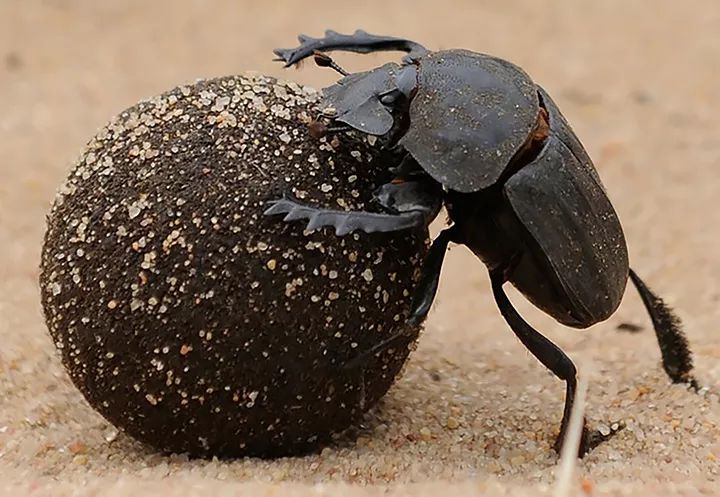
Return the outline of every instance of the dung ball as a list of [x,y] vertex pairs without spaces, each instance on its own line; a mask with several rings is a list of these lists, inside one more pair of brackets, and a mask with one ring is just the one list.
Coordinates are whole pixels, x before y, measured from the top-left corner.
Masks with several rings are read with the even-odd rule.
[[[182,86],[131,107],[109,123],[91,140],[58,193],[49,216],[42,254],[40,282],[45,321],[70,377],[93,408],[126,433],[161,450],[203,456],[283,456],[316,449],[353,424],[386,393],[405,361],[420,328],[407,325],[411,297],[428,244],[428,230],[420,229],[391,234],[354,234],[337,238],[331,228],[308,232],[303,222],[289,223],[262,215],[269,201],[288,193],[304,202],[336,209],[377,211],[371,192],[390,179],[388,168],[399,160],[370,137],[353,132],[312,139],[307,127],[318,113],[319,93],[309,88],[255,74],[210,80]],[[408,338],[381,353],[367,354],[373,346],[398,333]],[[357,368],[344,367],[355,357],[362,357]]]

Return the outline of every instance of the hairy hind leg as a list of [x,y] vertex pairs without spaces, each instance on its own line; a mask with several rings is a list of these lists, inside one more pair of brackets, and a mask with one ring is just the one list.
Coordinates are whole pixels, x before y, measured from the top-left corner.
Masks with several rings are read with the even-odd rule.
[[661,352],[663,367],[667,374],[674,383],[687,383],[696,390],[700,387],[692,374],[693,364],[692,356],[687,339],[682,329],[680,320],[666,304],[663,300],[651,291],[632,269],[630,269],[630,278],[640,295],[646,309],[651,318]]

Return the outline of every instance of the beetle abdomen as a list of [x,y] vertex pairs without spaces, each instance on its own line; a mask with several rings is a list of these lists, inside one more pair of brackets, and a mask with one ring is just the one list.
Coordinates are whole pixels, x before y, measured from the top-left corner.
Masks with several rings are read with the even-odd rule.
[[539,101],[536,86],[525,72],[505,60],[465,50],[451,50],[431,53],[419,59],[418,90],[410,105],[410,127],[400,142],[433,178],[450,189],[465,193],[475,192],[490,186],[498,180],[517,151],[522,147],[536,123]]

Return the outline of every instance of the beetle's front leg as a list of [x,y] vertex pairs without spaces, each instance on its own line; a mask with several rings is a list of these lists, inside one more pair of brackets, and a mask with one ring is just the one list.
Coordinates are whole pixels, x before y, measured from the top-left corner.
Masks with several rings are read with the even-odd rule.
[[366,233],[381,232],[393,232],[421,226],[427,226],[440,210],[442,199],[438,185],[432,180],[423,178],[421,181],[395,182],[381,186],[376,193],[376,200],[389,212],[385,213],[375,213],[363,211],[344,211],[310,206],[302,203],[286,195],[281,199],[270,201],[270,205],[263,213],[268,216],[285,214],[283,221],[308,220],[307,229],[311,230],[328,226],[335,228],[336,235],[342,236],[358,230]]
[[406,58],[414,60],[428,51],[423,46],[416,42],[410,40],[394,37],[373,35],[358,29],[353,35],[344,35],[328,29],[323,38],[314,38],[304,35],[299,35],[298,39],[301,43],[298,47],[289,49],[275,49],[274,53],[279,57],[275,60],[284,61],[287,68],[312,55],[317,51],[322,52],[341,50],[365,54],[377,51],[388,51],[395,50],[407,52]]
[[304,204],[288,196],[285,196],[281,199],[270,201],[270,207],[263,212],[266,216],[285,214],[283,220],[287,222],[299,220],[308,220],[306,230],[313,230],[323,227],[333,227],[337,236],[343,236],[355,231],[362,231],[366,233],[399,231],[423,225],[424,217],[420,211],[414,211],[398,214],[373,213],[362,211],[347,211],[328,209],[315,207]]

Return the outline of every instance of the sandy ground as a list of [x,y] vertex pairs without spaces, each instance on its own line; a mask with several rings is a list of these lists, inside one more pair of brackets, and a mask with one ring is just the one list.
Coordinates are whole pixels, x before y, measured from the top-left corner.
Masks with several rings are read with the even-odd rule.
[[[720,184],[720,7],[715,0],[676,1],[632,2],[621,0],[492,1],[338,2],[202,1],[150,2],[138,1],[0,0],[0,425],[0,492],[4,495],[337,495],[374,495],[382,488],[390,495],[454,493],[493,495],[534,495],[551,492],[558,458],[549,450],[559,420],[563,388],[516,342],[496,310],[483,266],[461,247],[449,255],[437,305],[405,374],[367,421],[369,427],[356,444],[346,443],[313,456],[272,461],[190,461],[182,457],[163,457],[117,433],[85,403],[64,374],[42,321],[36,280],[44,218],[55,191],[84,142],[111,116],[141,99],[190,80],[254,70],[319,86],[330,83],[334,76],[307,63],[303,71],[288,73],[270,61],[272,47],[293,45],[296,32],[319,35],[325,27],[346,31],[357,28],[415,38],[431,47],[463,47],[500,55],[521,65],[554,96],[593,157],[625,227],[633,266],[681,314],[696,355],[697,377],[709,389],[699,396],[669,384],[659,366],[659,351],[638,297],[630,290],[615,317],[587,331],[566,330],[517,297],[519,310],[578,361],[591,365],[588,413],[592,424],[623,420],[629,427],[583,460],[576,481],[595,494],[663,495],[720,494],[720,339],[716,327],[720,313],[720,210],[715,207]],[[341,57],[350,69],[374,66],[387,57]],[[615,328],[624,321],[644,326],[644,332],[630,335]]]

